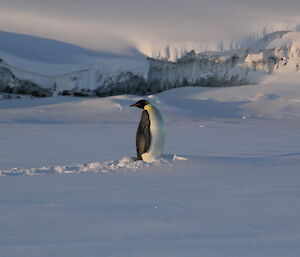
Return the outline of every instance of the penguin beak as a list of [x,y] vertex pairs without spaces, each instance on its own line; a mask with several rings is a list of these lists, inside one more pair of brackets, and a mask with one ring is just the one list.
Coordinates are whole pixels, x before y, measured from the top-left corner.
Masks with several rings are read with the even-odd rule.
[[130,107],[137,107],[139,106],[135,103],[136,104],[131,104]]

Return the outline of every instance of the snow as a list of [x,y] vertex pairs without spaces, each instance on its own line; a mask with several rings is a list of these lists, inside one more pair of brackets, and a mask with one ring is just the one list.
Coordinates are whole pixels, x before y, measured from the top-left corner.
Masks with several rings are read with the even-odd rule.
[[102,85],[108,80],[117,76],[123,73],[130,72],[136,75],[146,78],[149,66],[144,56],[136,51],[131,54],[124,55],[105,52],[99,52],[85,49],[75,45],[49,39],[19,34],[0,31],[0,58],[5,61],[0,63],[0,65],[5,67],[12,71],[17,78],[30,81],[45,89],[56,87],[56,91],[60,93],[65,90],[93,90]]
[[138,169],[155,166],[162,166],[167,167],[171,160],[188,160],[184,157],[175,155],[166,155],[160,159],[154,160],[150,162],[146,163],[143,161],[138,161],[132,157],[125,157],[118,161],[94,162],[86,164],[64,165],[51,166],[47,166],[39,168],[25,168],[19,169],[15,168],[7,171],[0,171],[0,176],[4,176],[6,175],[10,176],[23,175],[43,175],[56,173],[63,174],[72,174],[89,172],[90,173],[109,173],[117,171],[137,171]]
[[168,60],[173,62],[181,58],[191,51],[195,51],[196,53],[207,52],[220,52],[224,51],[237,50],[244,46],[242,42],[227,40],[218,42],[217,41],[203,42],[195,42],[191,41],[183,42],[174,42],[167,44],[153,44],[149,46],[145,46],[143,45],[139,46],[139,50],[147,56],[151,57],[151,58]]
[[211,52],[216,53],[220,52],[237,51],[249,48],[250,52],[266,49],[280,48],[293,44],[295,49],[299,49],[299,28],[292,26],[287,26],[283,24],[279,24],[276,26],[272,26],[266,27],[259,32],[246,37],[234,40],[210,41],[195,41],[173,42],[162,44],[154,44],[147,46],[139,45],[139,50],[147,56],[153,58],[166,60],[174,62],[183,57],[188,53],[194,50],[197,54]]
[[163,257],[167,256],[236,257],[298,257],[300,253],[300,202],[299,197],[300,143],[300,114],[299,75],[293,71],[270,75],[260,85],[224,88],[180,88],[145,97],[161,111],[166,123],[166,138],[165,155],[154,163],[135,161],[135,136],[141,111],[128,106],[141,98],[137,96],[127,95],[100,98],[82,98],[64,97],[0,100],[0,230],[0,255],[4,257],[35,256],[41,257],[124,256],[148,256]]
[[6,54],[8,60],[14,56],[20,58],[20,60],[30,60],[35,62],[55,65],[66,64],[72,65],[79,64],[99,58],[113,59],[114,58],[131,58],[138,57],[138,53],[132,52],[131,54],[127,51],[127,55],[118,54],[106,51],[105,52],[99,51],[95,51],[72,44],[52,39],[23,34],[8,32],[4,31],[0,31],[0,36],[1,40],[0,43],[1,54]]
[[[154,46],[147,50],[140,49],[145,55],[136,49],[131,55],[119,55],[92,51],[62,42],[15,34],[0,32],[0,36],[4,39],[0,48],[1,67],[5,68],[7,73],[11,71],[20,81],[12,78],[5,83],[2,90],[11,91],[18,84],[22,92],[38,95],[80,94],[106,96],[126,93],[137,94],[144,94],[160,92],[166,89],[175,88],[188,85],[215,86],[243,85],[259,83],[271,74],[285,72],[298,72],[300,68],[300,32],[294,31],[277,31],[260,37],[250,39],[243,42],[225,41],[217,44],[185,42],[165,47],[164,51]],[[32,42],[33,46],[39,45],[40,49],[30,59],[28,55],[33,51],[32,47],[27,48],[23,51],[12,51],[21,47],[22,38],[26,42]],[[26,85],[26,81],[30,81],[38,86],[34,91],[33,85]],[[146,59],[147,55],[161,59]],[[59,57],[65,56],[65,63]],[[12,39],[20,39],[17,43]],[[10,40],[15,44],[9,45]]]
[[55,83],[58,91],[69,90],[76,88],[81,89],[88,89],[92,90],[96,88],[107,79],[111,77],[116,76],[124,72],[130,71],[143,77],[147,77],[148,64],[145,59],[135,58],[120,58],[115,57],[111,58],[103,57],[85,59],[85,61],[81,64],[60,64],[42,63],[30,60],[25,60],[18,57],[10,56],[0,53],[0,57],[3,57],[10,62],[3,65],[8,68],[19,78],[24,80],[28,80],[44,88],[52,87]]
[[[159,159],[150,163],[135,160],[135,137],[141,110],[129,109],[129,105],[142,98],[134,95],[124,95],[101,98],[80,98],[56,96],[51,98],[0,99],[0,106],[0,239],[0,257],[101,256],[139,256],[264,257],[300,257],[300,191],[299,187],[300,153],[300,94],[299,73],[296,68],[299,61],[299,32],[281,31],[248,41],[245,63],[250,66],[274,56],[282,59],[272,75],[263,76],[257,71],[250,73],[260,83],[246,86],[213,88],[186,87],[174,89],[145,97],[160,110],[166,121],[166,137],[165,154]],[[84,89],[94,89],[107,79],[127,71],[147,77],[149,68],[147,61],[141,56],[110,56],[58,42],[26,37],[22,39],[53,47],[60,54],[67,47],[66,63],[62,63],[60,56],[38,51],[31,59],[27,59],[30,48],[14,56],[17,46],[6,44],[2,41],[0,57],[5,59],[3,65],[13,71],[18,78],[30,80],[47,88],[56,83],[59,90]],[[218,44],[186,43],[169,45],[163,52],[160,48],[145,49],[152,55],[176,60],[191,50],[197,50],[181,59],[189,62],[200,52],[210,59],[225,62],[242,46],[241,42],[225,41]],[[164,74],[172,79],[177,76],[179,81],[191,72],[191,67],[184,63],[177,73]],[[194,64],[190,80],[196,80],[199,73]],[[235,67],[231,74],[241,74],[240,67]],[[226,64],[218,71],[228,70]],[[5,34],[6,38],[19,36]],[[201,52],[232,50],[227,52]],[[210,68],[205,63],[207,75]],[[254,68],[264,70],[264,66]]]
[[224,86],[258,84],[271,74],[284,73],[292,74],[300,70],[300,50],[299,46],[300,32],[278,31],[273,33],[265,35],[264,37],[253,42],[248,46],[237,50],[213,52],[197,52],[197,50],[190,52],[175,62],[171,62],[166,60],[160,60],[150,59],[150,68],[148,76],[148,81],[158,84],[162,90],[167,89],[185,86],[187,84],[194,86],[205,86],[210,87],[215,86],[217,87]]
[[278,48],[282,48],[286,46],[289,47],[293,47],[293,45],[295,49],[299,49],[300,47],[300,32],[291,32],[284,35],[280,39],[278,38],[270,43],[267,47],[269,49]]

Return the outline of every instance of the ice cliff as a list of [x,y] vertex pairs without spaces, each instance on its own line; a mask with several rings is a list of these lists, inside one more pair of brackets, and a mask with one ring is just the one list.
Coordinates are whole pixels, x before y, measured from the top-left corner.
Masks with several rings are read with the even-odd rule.
[[220,86],[241,85],[253,83],[257,83],[261,78],[271,73],[281,70],[291,70],[298,71],[300,63],[300,32],[292,32],[282,31],[269,34],[258,40],[245,49],[234,50],[222,52],[202,52],[198,53],[192,51],[174,62],[166,60],[149,59],[150,65],[148,76],[148,82],[154,84],[158,84],[162,90],[189,85],[190,86]]
[[24,93],[39,96],[46,96],[58,94],[68,94],[82,96],[96,95],[101,96],[124,94],[146,94],[159,92],[168,89],[185,86],[229,86],[256,83],[269,74],[276,72],[291,71],[298,72],[300,68],[300,32],[279,31],[265,35],[260,39],[253,42],[246,47],[232,47],[227,51],[205,51],[193,50],[174,60],[167,58],[154,58],[146,57],[142,59],[98,59],[95,63],[87,65],[81,69],[61,74],[40,74],[33,72],[27,72],[2,60],[0,64],[0,92]]

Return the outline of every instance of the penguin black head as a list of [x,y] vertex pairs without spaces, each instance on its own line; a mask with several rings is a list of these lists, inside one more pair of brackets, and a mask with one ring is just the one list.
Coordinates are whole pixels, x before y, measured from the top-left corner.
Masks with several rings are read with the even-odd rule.
[[144,109],[145,106],[151,103],[149,102],[148,101],[143,99],[144,100],[140,100],[138,101],[134,104],[130,105],[130,107],[134,106],[139,108]]

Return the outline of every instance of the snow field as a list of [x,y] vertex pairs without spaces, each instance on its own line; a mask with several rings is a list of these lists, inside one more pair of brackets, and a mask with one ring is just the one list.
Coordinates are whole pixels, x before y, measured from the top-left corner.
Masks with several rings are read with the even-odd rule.
[[162,112],[166,121],[166,156],[154,163],[148,164],[141,161],[132,161],[135,154],[135,134],[141,113],[139,109],[131,109],[127,107],[141,98],[129,95],[103,98],[87,98],[57,97],[45,99],[20,99],[0,101],[0,203],[0,257],[51,257],[55,256],[74,257],[141,257],[192,256],[215,257],[300,257],[300,194],[299,183],[300,159],[299,84],[296,76],[271,77],[259,85],[228,88],[181,88],[146,97]]

